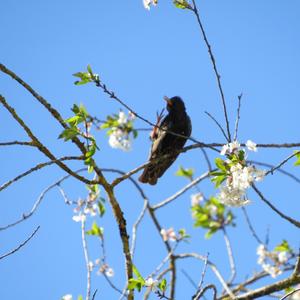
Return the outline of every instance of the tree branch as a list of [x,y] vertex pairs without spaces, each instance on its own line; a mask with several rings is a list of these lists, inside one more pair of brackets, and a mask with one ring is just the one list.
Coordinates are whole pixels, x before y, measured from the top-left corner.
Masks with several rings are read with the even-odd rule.
[[29,242],[37,232],[40,228],[40,226],[38,226],[30,236],[23,242],[18,246],[12,250],[7,253],[0,256],[0,260],[8,256],[13,254],[19,250]]

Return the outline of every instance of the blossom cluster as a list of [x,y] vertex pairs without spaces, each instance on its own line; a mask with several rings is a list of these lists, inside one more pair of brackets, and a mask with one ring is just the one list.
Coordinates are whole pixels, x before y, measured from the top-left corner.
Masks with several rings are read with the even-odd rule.
[[145,9],[150,10],[150,7],[151,5],[156,6],[158,2],[158,0],[143,0],[143,4]]
[[74,209],[73,212],[74,210],[75,215],[72,217],[73,221],[78,222],[85,221],[88,215],[93,217],[97,215],[97,213],[100,213],[101,204],[98,200],[99,198],[99,189],[97,185],[92,185],[88,186],[89,191],[88,196],[84,199],[80,199],[77,201],[77,205]]
[[107,120],[100,128],[109,128],[108,134],[109,136],[109,144],[112,148],[119,149],[124,150],[122,151],[127,151],[131,150],[132,144],[132,140],[129,134],[132,132],[134,137],[136,137],[137,133],[133,128],[133,122],[135,119],[135,115],[129,111],[128,116],[121,110],[118,115],[109,116]]
[[180,229],[177,234],[172,226],[168,229],[162,228],[160,232],[163,239],[163,241],[178,242],[184,240],[185,240],[190,237],[190,236],[186,234],[185,229]]
[[271,275],[271,277],[275,278],[276,277],[282,273],[282,269],[280,268],[288,262],[290,256],[288,251],[282,250],[284,251],[271,251],[273,252],[268,251],[264,244],[260,244],[257,249],[257,253],[258,257],[257,263],[261,266],[263,270]]
[[104,263],[102,263],[101,259],[97,258],[94,262],[92,261],[89,262],[88,267],[89,265],[89,269],[91,272],[94,268],[98,267],[97,275],[105,274],[108,277],[112,277],[114,276],[114,272],[113,268],[111,268],[108,264]]
[[[238,141],[234,141],[234,142],[224,145],[221,150],[220,154],[225,155],[227,159],[223,160],[219,158],[216,159],[216,164],[219,169],[211,174],[216,176],[211,180],[215,181],[217,187],[219,187],[220,191],[217,197],[220,202],[229,206],[242,206],[248,204],[250,201],[246,194],[247,190],[254,181],[262,181],[265,175],[265,171],[258,169],[255,166],[247,164],[246,159],[247,154],[245,149],[242,149]],[[246,146],[249,151],[257,151],[256,144],[248,139]]]

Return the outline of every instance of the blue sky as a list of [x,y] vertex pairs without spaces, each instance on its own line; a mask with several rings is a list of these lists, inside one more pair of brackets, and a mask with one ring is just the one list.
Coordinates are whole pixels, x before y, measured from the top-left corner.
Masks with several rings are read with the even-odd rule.
[[[92,85],[78,87],[74,85],[73,73],[84,70],[88,63],[105,83],[124,101],[147,119],[154,121],[156,112],[164,106],[163,96],[180,95],[184,100],[193,124],[193,137],[205,142],[226,142],[217,127],[203,112],[208,111],[224,124],[221,104],[211,63],[194,16],[190,12],[174,8],[171,1],[160,1],[158,6],[148,11],[143,8],[142,1],[25,1],[10,0],[3,4],[0,22],[1,40],[1,62],[20,76],[57,108],[65,119],[71,115],[70,109],[74,103],[84,103],[89,112],[103,119],[106,115],[118,112],[121,107]],[[298,1],[232,1],[200,1],[199,10],[220,71],[228,107],[231,126],[233,130],[238,95],[243,92],[239,138],[241,142],[251,139],[258,143],[299,142],[298,118],[299,110],[300,25]],[[58,190],[53,189],[46,197],[34,215],[24,223],[0,233],[0,255],[15,247],[29,235],[38,224],[42,227],[32,241],[17,253],[0,261],[1,299],[36,299],[55,300],[68,293],[75,295],[85,294],[85,269],[79,224],[72,221],[73,212],[71,207],[65,205]],[[1,72],[0,77],[0,92],[26,121],[41,140],[58,156],[77,154],[75,147],[56,138],[62,130],[43,108],[19,85]],[[205,241],[203,230],[194,228],[190,212],[190,191],[157,214],[163,227],[186,228],[193,238],[190,244],[180,246],[177,251],[207,253],[225,275],[229,274],[228,262],[224,257],[225,245],[220,233]],[[41,191],[65,174],[56,167],[52,166],[27,177],[0,193],[0,214],[1,226],[12,222],[31,209]],[[299,234],[295,228],[283,221],[261,202],[254,193],[250,192],[252,204],[247,208],[258,233],[263,239],[269,227],[271,249],[285,237],[295,249],[299,246]],[[98,165],[128,171],[145,162],[150,144],[148,133],[141,132],[134,142],[132,151],[128,153],[109,148],[105,132],[94,132],[101,149],[96,157]],[[194,150],[180,156],[155,187],[143,186],[151,203],[156,203],[173,194],[188,182],[173,175],[180,165],[194,168],[197,176],[206,171],[206,165],[199,150]],[[241,280],[254,269],[259,270],[255,253],[257,245],[251,236],[239,209],[234,209],[238,226],[229,230]],[[151,272],[166,254],[150,220],[147,215],[142,223],[138,236],[135,263],[144,276]],[[258,186],[275,205],[295,218],[300,219],[298,208],[298,185],[279,174],[273,174]],[[1,172],[0,178],[3,183],[40,162],[48,160],[34,149],[15,147],[0,147]],[[121,288],[124,281],[123,260],[118,232],[110,207],[107,202],[107,214],[97,222],[105,228],[108,261],[115,270],[114,282]],[[130,229],[142,207],[142,200],[129,183],[123,183],[116,192]],[[177,300],[193,294],[194,289],[180,270],[184,269],[198,282],[203,264],[188,261],[178,266]],[[4,109],[0,107],[0,141],[26,140],[26,136]],[[276,164],[292,153],[291,149],[265,149],[249,155],[251,159]],[[111,290],[103,278],[94,274],[92,286],[98,289],[98,299],[117,299],[117,294]],[[73,201],[85,196],[87,190],[79,181],[71,180],[62,186]],[[99,244],[92,238],[88,238],[91,258],[99,257]],[[208,181],[198,186],[207,197],[216,192]],[[299,170],[289,163],[285,167],[298,176]],[[208,271],[205,282],[215,281],[214,275]],[[73,169],[83,167],[78,163],[70,163]],[[136,127],[148,127],[137,120]],[[217,154],[209,153],[212,161]],[[110,180],[116,175],[108,174]]]

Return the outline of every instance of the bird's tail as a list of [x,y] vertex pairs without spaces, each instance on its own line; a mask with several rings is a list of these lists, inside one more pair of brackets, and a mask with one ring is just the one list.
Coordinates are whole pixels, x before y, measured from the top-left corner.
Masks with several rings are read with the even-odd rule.
[[141,175],[138,179],[140,182],[144,183],[148,183],[152,185],[155,185],[157,183],[157,179],[158,179],[155,173],[154,171],[153,173],[153,166],[150,165],[146,167]]

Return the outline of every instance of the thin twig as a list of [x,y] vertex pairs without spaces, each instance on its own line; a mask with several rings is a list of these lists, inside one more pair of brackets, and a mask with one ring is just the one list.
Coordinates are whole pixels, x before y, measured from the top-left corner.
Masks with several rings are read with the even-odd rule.
[[[280,168],[278,168],[277,171],[291,178],[295,181],[300,184],[300,178],[299,178],[293,174],[284,170]],[[248,160],[248,162],[256,165],[263,166],[267,167],[271,169],[274,168],[274,165],[266,163],[250,160]]]
[[85,222],[86,222],[85,218],[82,218],[81,221],[81,233],[82,243],[84,254],[87,271],[87,285],[86,300],[90,300],[91,288],[91,271],[89,255],[88,250],[86,238],[85,229]]
[[181,269],[181,271],[191,284],[195,289],[197,289],[197,285],[196,283],[190,275],[183,269]]
[[95,300],[96,295],[98,290],[96,289],[94,293],[93,292],[92,300]]
[[[7,229],[16,225],[26,220],[33,215],[44,198],[47,192],[48,192],[55,187],[60,185],[63,181],[73,176],[71,175],[65,175],[57,181],[46,188],[40,195],[30,211],[31,212],[25,213],[23,213],[21,218],[14,222],[5,226],[1,227],[0,226],[0,231],[3,230]],[[74,172],[78,173],[88,170],[85,168],[83,168],[76,171]]]
[[235,125],[234,137],[233,139],[234,141],[237,140],[238,135],[238,131],[240,118],[241,100],[243,95],[242,93],[238,96],[238,100],[237,115]]
[[281,298],[279,299],[282,300],[287,299],[287,298],[295,293],[300,291],[300,288],[298,288],[290,292]]
[[231,244],[225,228],[224,226],[222,229],[222,230],[225,242],[226,247],[229,260],[230,267],[231,271],[231,275],[227,283],[230,284],[232,283],[236,275],[236,269],[234,260],[234,256],[232,250]]
[[35,145],[31,142],[14,141],[13,141],[11,142],[2,142],[1,141],[0,146],[11,146],[15,145],[28,146],[33,146]]
[[221,125],[209,112],[205,111],[205,115],[206,113],[216,124],[220,130],[227,141],[227,142],[231,142],[230,141]]
[[298,151],[294,152],[294,153],[290,155],[276,166],[271,169],[267,172],[266,173],[265,175],[272,174],[273,174],[275,170],[279,169],[287,162],[292,158],[299,154],[300,154],[300,151]]
[[58,161],[77,160],[81,160],[83,159],[82,157],[72,156],[68,156],[57,159],[49,161],[44,163],[40,163],[19,175],[3,184],[0,187],[0,191],[4,190],[6,188],[17,181],[26,176],[47,166],[49,166],[53,164],[57,164]]
[[204,282],[204,278],[206,273],[208,261],[209,253],[207,253],[206,258],[206,260],[204,262],[203,270],[202,270],[200,282],[199,283],[197,289],[199,292],[202,288],[203,282]]
[[223,106],[223,110],[225,118],[227,131],[227,138],[225,138],[229,141],[231,141],[230,127],[227,112],[226,103],[224,94],[223,89],[221,83],[221,77],[217,69],[216,62],[215,58],[212,51],[211,46],[208,41],[207,36],[200,18],[199,12],[195,0],[193,0],[193,8],[191,9],[195,14],[205,43],[207,47],[208,51],[213,67],[214,72],[217,80],[218,87],[221,97],[222,104]]
[[249,228],[251,233],[252,233],[252,235],[259,244],[264,244],[260,238],[259,238],[254,229],[252,225],[246,209],[245,207],[242,207],[242,210],[244,214],[246,221],[247,224]]
[[132,258],[134,255],[136,243],[137,229],[144,216],[147,209],[148,203],[148,199],[144,199],[144,202],[143,207],[137,219],[132,228],[132,234],[131,251],[130,250]]
[[175,255],[174,258],[179,259],[191,258],[195,258],[197,259],[205,262],[207,260],[207,263],[208,265],[214,273],[222,285],[223,287],[233,300],[235,297],[233,293],[227,284],[225,280],[215,265],[210,261],[205,258],[207,257],[198,254],[196,253],[183,253],[181,254]]
[[[0,63],[0,71],[8,75],[15,80],[21,85],[30,93],[31,93],[34,98],[38,100],[39,103],[45,107],[48,111],[60,124],[64,129],[68,128],[68,126],[63,119],[58,111],[44,98],[40,95],[28,84],[12,71],[7,68],[7,67]],[[78,147],[84,155],[86,152],[86,150],[83,143],[76,137],[75,136],[72,140]]]
[[201,175],[188,184],[180,190],[170,197],[153,206],[152,205],[153,210],[159,209],[160,208],[168,204],[173,201],[184,193],[195,185],[202,181],[203,180],[209,177],[210,172],[205,172],[205,173]]
[[12,250],[7,253],[0,256],[0,260],[8,256],[13,254],[19,250],[29,242],[37,232],[40,228],[40,226],[38,226],[28,238],[18,246]]
[[99,80],[95,80],[95,82],[96,86],[102,89],[104,93],[108,95],[110,98],[115,100],[124,107],[134,114],[135,116],[149,125],[155,128],[159,128],[159,129],[168,133],[175,136],[187,139],[201,145],[202,143],[196,139],[190,136],[191,137],[185,136],[187,135],[179,134],[161,127],[145,118],[132,109],[132,108],[123,101],[112,91],[107,88],[106,84],[103,83]]
[[254,190],[258,195],[261,199],[263,201],[274,211],[280,216],[284,219],[286,220],[297,227],[300,228],[300,222],[284,214],[279,210],[270,202],[264,197],[264,196],[257,188],[253,183],[252,186],[252,187]]
[[57,159],[38,139],[32,132],[28,126],[25,123],[19,116],[16,112],[14,108],[7,103],[4,97],[0,95],[0,101],[1,103],[7,110],[16,121],[23,129],[27,134],[30,139],[32,139],[33,143],[34,143],[35,147],[52,161],[56,161],[54,162],[62,169],[66,172],[70,174],[74,177],[83,182],[87,184],[96,184],[100,182],[95,181],[91,181],[86,178],[79,175],[74,172],[66,165],[62,162],[58,160]]
[[216,300],[217,298],[217,290],[215,286],[216,285],[211,284],[206,286],[201,290],[194,296],[193,296],[192,300],[198,300],[204,295],[207,290],[212,289],[213,291],[213,300]]

